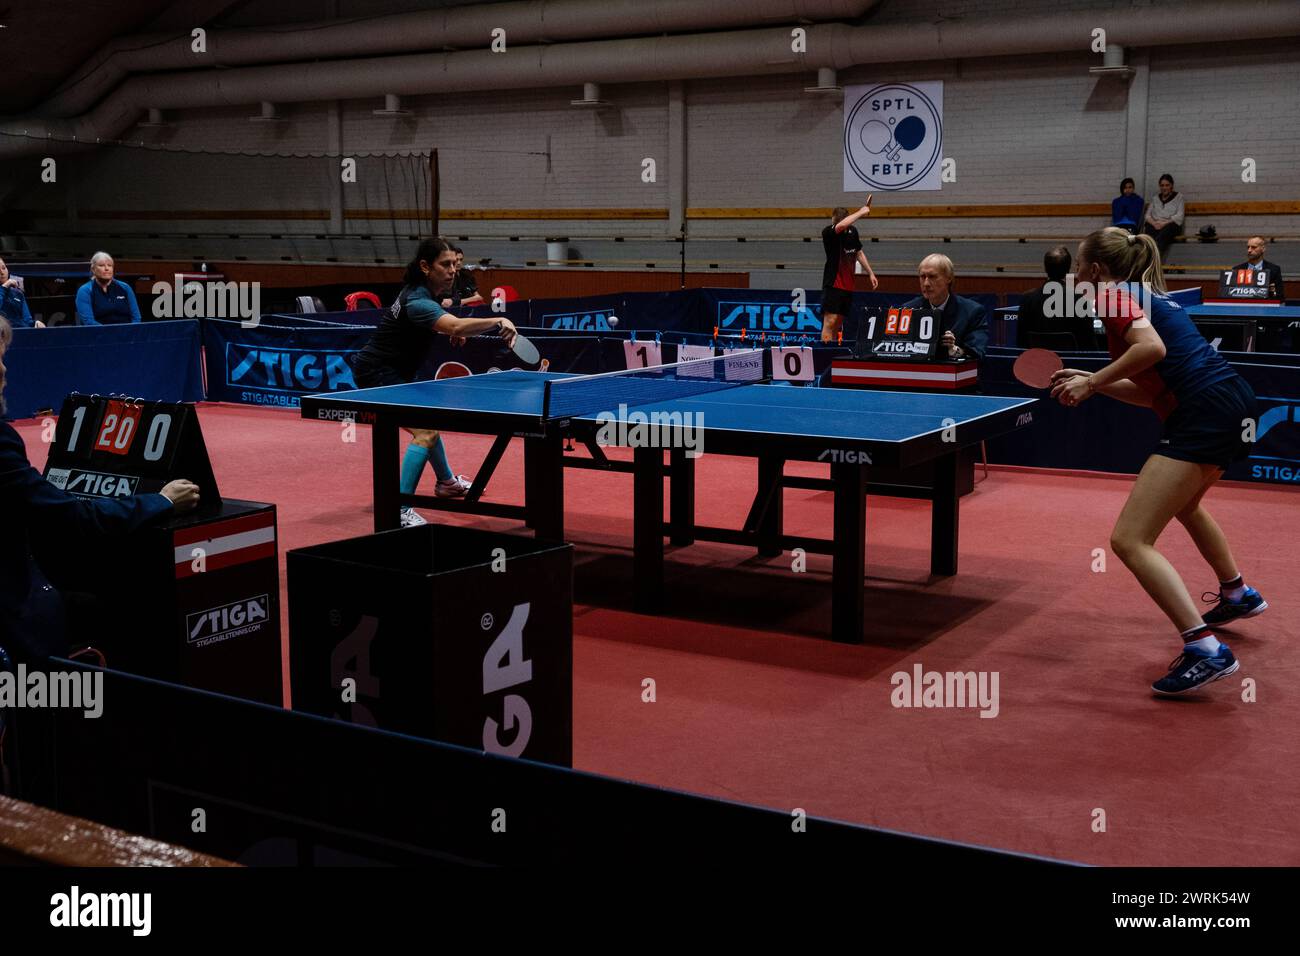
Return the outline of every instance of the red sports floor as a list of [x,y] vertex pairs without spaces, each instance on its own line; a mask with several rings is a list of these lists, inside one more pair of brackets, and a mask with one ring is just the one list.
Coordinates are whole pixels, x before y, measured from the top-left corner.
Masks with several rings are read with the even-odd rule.
[[[835,645],[822,636],[829,628],[829,559],[810,554],[807,573],[792,573],[789,558],[757,559],[746,549],[709,543],[669,552],[669,613],[657,618],[630,612],[631,476],[570,469],[566,475],[567,529],[578,548],[574,616],[574,763],[579,769],[772,807],[1080,862],[1135,865],[1300,865],[1299,611],[1294,600],[1300,504],[1295,488],[1236,484],[1217,487],[1206,500],[1232,540],[1245,576],[1271,603],[1267,613],[1222,634],[1243,663],[1239,673],[1186,700],[1156,700],[1148,688],[1181,648],[1177,636],[1119,561],[1106,551],[1106,571],[1091,570],[1131,484],[1127,477],[996,469],[962,503],[960,573],[952,579],[929,579],[929,503],[881,497],[868,501],[867,641],[861,646]],[[285,550],[371,531],[369,431],[346,445],[339,424],[310,423],[287,411],[205,404],[200,418],[223,495],[278,504],[282,569]],[[997,671],[1000,711],[990,720],[976,710],[894,708],[890,675],[918,664],[928,671]],[[697,512],[702,523],[740,525],[754,492],[754,463],[706,454],[698,463]],[[788,533],[830,536],[831,494],[786,491]],[[1216,582],[1176,523],[1160,541],[1197,598]],[[495,500],[522,501],[522,448],[515,442],[488,491]],[[471,476],[490,441],[453,434],[446,439],[454,468]],[[19,425],[37,468],[46,457],[37,422]],[[501,519],[436,515],[440,519],[510,530],[521,526]],[[642,702],[642,680],[656,681],[657,702]]]

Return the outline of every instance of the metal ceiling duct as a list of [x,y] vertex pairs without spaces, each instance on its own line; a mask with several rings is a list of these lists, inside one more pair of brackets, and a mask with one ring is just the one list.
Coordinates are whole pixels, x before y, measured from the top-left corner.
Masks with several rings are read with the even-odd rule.
[[[18,120],[0,124],[0,157],[55,152],[67,139],[82,143],[116,139],[148,109],[182,110],[257,103],[266,100],[283,103],[426,95],[435,93],[544,88],[775,74],[812,73],[823,67],[843,70],[857,65],[1082,51],[1094,27],[1105,25],[1108,42],[1130,47],[1235,42],[1300,35],[1300,5],[1291,0],[1253,0],[1247,3],[1204,2],[1179,6],[1176,17],[1154,16],[1154,9],[1058,12],[1046,16],[861,26],[826,24],[807,26],[807,53],[792,53],[790,29],[785,28],[515,47],[506,55],[480,50],[134,76],[88,113],[71,120]],[[643,0],[627,0],[612,7],[640,8]]]

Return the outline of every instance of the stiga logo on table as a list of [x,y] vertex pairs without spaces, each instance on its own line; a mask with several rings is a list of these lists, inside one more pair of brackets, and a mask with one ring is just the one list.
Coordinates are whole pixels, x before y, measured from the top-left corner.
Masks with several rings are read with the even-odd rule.
[[844,104],[844,142],[843,189],[855,193],[865,187],[876,190],[937,190],[941,188],[943,82],[846,86]]
[[809,304],[800,309],[795,308],[788,299],[769,302],[737,302],[719,301],[718,306],[718,324],[721,329],[736,329],[743,328],[751,331],[813,333],[820,333],[822,326],[820,306]]
[[265,594],[188,615],[186,621],[187,642],[197,647],[203,647],[259,631],[269,618],[269,595]]
[[307,393],[356,389],[352,370],[345,360],[351,351],[307,350],[267,348],[227,342],[226,349],[227,385],[244,388]]

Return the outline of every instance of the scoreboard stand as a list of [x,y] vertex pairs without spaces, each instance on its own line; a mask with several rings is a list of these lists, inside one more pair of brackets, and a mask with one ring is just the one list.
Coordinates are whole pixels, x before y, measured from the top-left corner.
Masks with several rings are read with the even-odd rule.
[[[832,386],[910,392],[977,393],[979,380],[979,365],[976,361],[939,358],[938,351],[944,330],[938,317],[930,306],[915,308],[868,308],[858,323],[859,333],[853,357],[833,360],[830,379]],[[908,468],[873,468],[869,480],[873,493],[905,497],[925,497],[934,487],[936,461]],[[965,496],[974,488],[974,465],[980,454],[978,445],[960,450],[956,480],[958,496]]]
[[271,504],[221,498],[193,405],[74,394],[65,399],[45,469],[45,478],[76,497],[98,499],[157,493],[170,481],[184,477],[200,485],[201,504],[195,511],[146,528],[128,538],[81,542],[75,554],[57,553],[37,542],[33,546],[43,568],[68,599],[70,637],[103,652],[108,666],[163,680],[275,704],[283,703],[276,508]]

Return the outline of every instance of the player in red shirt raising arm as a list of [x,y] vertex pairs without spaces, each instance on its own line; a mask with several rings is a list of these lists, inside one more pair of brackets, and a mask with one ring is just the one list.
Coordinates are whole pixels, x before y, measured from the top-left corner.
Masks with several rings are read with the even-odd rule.
[[867,196],[866,204],[851,214],[841,206],[832,211],[832,224],[823,229],[822,238],[826,260],[823,276],[822,301],[823,326],[821,339],[823,343],[833,343],[846,315],[850,313],[854,285],[855,263],[860,262],[867,273],[873,290],[878,287],[878,280],[866,257],[854,222],[870,213],[871,196]]
[[[1151,237],[1112,227],[1092,233],[1079,246],[1076,275],[1080,283],[1112,283],[1111,287],[1096,286],[1097,311],[1105,327],[1112,362],[1095,373],[1063,368],[1054,375],[1052,396],[1072,407],[1098,392],[1129,403],[1152,408],[1165,424],[1158,446],[1144,464],[1111,535],[1111,548],[1180,632],[1184,647],[1166,675],[1152,685],[1157,694],[1182,694],[1237,672],[1239,664],[1226,644],[1220,642],[1211,628],[1261,613],[1268,605],[1257,591],[1245,586],[1223,531],[1202,504],[1202,498],[1232,462],[1246,455],[1257,412],[1254,391],[1204,339],[1179,304],[1167,296],[1157,246]],[[1176,570],[1154,545],[1172,518],[1179,519],[1221,582],[1214,607],[1202,617]]]

